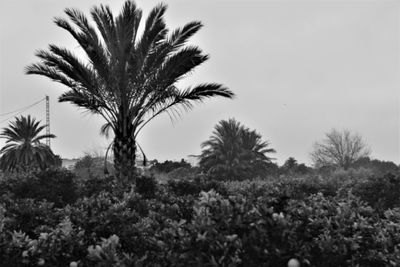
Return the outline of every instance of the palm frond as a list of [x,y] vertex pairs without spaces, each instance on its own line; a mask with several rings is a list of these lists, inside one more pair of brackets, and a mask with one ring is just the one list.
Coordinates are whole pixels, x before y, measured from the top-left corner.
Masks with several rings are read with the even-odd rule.
[[64,92],[59,98],[59,102],[70,102],[78,106],[89,110],[94,113],[100,114],[103,107],[104,109],[105,107],[102,102],[98,101],[93,95],[86,93],[82,91],[75,90],[71,90],[71,91]]
[[112,123],[108,122],[104,124],[103,124],[100,129],[100,134],[106,136],[108,139],[109,135],[109,131],[112,130],[113,130],[114,126],[113,127]]
[[194,68],[200,65],[208,59],[208,55],[203,55],[201,50],[198,47],[192,46],[183,49],[169,57],[162,65],[159,69],[155,75],[154,82],[152,87],[159,86],[157,87],[165,88],[170,86],[177,82],[182,78],[189,73],[194,70]]
[[128,72],[131,78],[140,80],[144,81],[146,78],[143,70],[145,67],[145,62],[147,58],[150,53],[165,37],[168,31],[163,17],[167,7],[163,4],[159,4],[159,5],[152,9],[146,20],[145,27],[143,34],[136,44],[135,49],[128,61],[130,66]]
[[24,169],[28,167],[37,167],[44,168],[55,163],[55,156],[48,146],[39,142],[46,138],[53,138],[56,136],[52,134],[46,134],[40,135],[40,133],[45,127],[45,125],[40,125],[40,121],[37,121],[29,115],[26,117],[23,116],[15,118],[15,121],[10,122],[9,126],[3,129],[1,136],[2,138],[6,138],[6,144],[0,151],[1,158],[0,159],[0,168],[7,171],[11,171],[19,168]]
[[26,67],[25,69],[25,73],[28,74],[35,74],[47,77],[56,82],[58,82],[70,88],[74,88],[78,85],[74,80],[69,78],[64,74],[58,71],[56,68],[44,65],[45,64],[32,64]]
[[183,91],[179,96],[180,99],[195,100],[201,101],[205,98],[209,98],[212,97],[219,96],[227,98],[232,98],[234,97],[234,93],[232,91],[225,87],[219,84],[215,83],[204,83],[206,84],[201,84],[193,88],[189,88]]
[[201,144],[202,150],[200,157],[200,167],[205,171],[213,175],[220,176],[220,178],[231,179],[233,178],[238,179],[251,178],[258,175],[263,175],[272,159],[264,154],[267,153],[272,153],[276,150],[266,147],[270,144],[267,142],[263,142],[260,135],[255,131],[248,129],[232,118],[227,121],[223,120],[216,125],[212,136],[206,141]]
[[[231,98],[235,95],[231,91],[219,84],[204,84],[181,91],[176,87],[176,83],[191,73],[209,58],[197,46],[187,46],[187,41],[202,28],[202,24],[196,20],[170,32],[166,26],[164,17],[167,7],[164,3],[152,8],[143,25],[144,32],[139,36],[138,31],[142,17],[142,12],[132,0],[126,0],[119,14],[114,16],[109,6],[102,5],[91,8],[90,13],[93,25],[81,11],[74,9],[65,9],[66,18],[55,18],[55,24],[69,33],[75,39],[86,54],[86,59],[78,58],[72,51],[51,44],[48,50],[35,53],[41,62],[26,67],[26,73],[45,76],[72,89],[64,93],[59,98],[60,102],[68,101],[91,112],[101,115],[108,122],[99,130],[106,135],[112,129],[116,139],[120,138],[120,143],[127,142],[132,145],[141,129],[154,118],[163,113],[167,113],[173,121],[184,112],[191,109],[195,103],[216,96]],[[130,154],[136,147],[123,151],[123,145],[112,147],[118,155],[116,162],[128,161],[135,157]]]
[[118,36],[121,54],[120,55],[120,60],[127,60],[134,47],[135,42],[138,28],[140,23],[141,17],[141,10],[137,8],[136,4],[131,1],[126,1],[119,16],[116,19],[117,36]]
[[87,55],[94,68],[97,72],[99,77],[103,78],[107,83],[111,83],[110,78],[109,60],[106,52],[100,40],[97,35],[95,30],[89,25],[86,18],[79,11],[71,9],[66,9],[65,11],[72,21],[76,23],[82,32],[79,32],[74,29],[68,21],[62,18],[55,18],[56,25],[68,31],[80,45]]

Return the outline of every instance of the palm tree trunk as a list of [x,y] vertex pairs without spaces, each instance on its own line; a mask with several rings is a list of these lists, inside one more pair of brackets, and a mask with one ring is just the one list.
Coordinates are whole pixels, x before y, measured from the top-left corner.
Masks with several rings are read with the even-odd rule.
[[131,136],[125,136],[121,133],[122,134],[116,134],[114,140],[113,153],[114,151],[114,164],[117,178],[121,181],[119,182],[133,181],[135,176],[136,145],[135,139]]

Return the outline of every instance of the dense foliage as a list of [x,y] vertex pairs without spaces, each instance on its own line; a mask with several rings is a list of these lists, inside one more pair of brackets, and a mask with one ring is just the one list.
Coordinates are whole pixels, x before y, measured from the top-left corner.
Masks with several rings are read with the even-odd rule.
[[8,126],[4,128],[0,135],[0,138],[6,139],[6,145],[0,149],[0,169],[4,171],[25,171],[35,169],[45,169],[52,166],[60,165],[60,159],[51,150],[48,146],[42,143],[45,138],[53,138],[56,136],[52,134],[41,134],[42,131],[47,125],[40,125],[40,122],[28,115],[27,117],[22,116],[15,118],[15,121],[10,122]]
[[96,155],[92,155],[87,152],[83,157],[79,158],[74,165],[73,169],[72,169],[75,174],[80,177],[86,179],[104,175],[105,173],[109,174],[113,174],[115,173],[113,164],[108,160],[104,157]]
[[307,174],[312,172],[312,168],[308,167],[303,163],[299,164],[295,158],[291,157],[289,157],[285,162],[279,169],[279,173],[285,175],[302,175]]
[[[314,170],[290,158],[280,168],[265,154],[275,152],[257,131],[245,127],[233,119],[220,121],[209,140],[203,143],[199,168],[190,166],[186,161],[155,163],[150,170],[135,168],[137,148],[143,153],[143,162],[148,161],[136,140],[143,127],[160,114],[179,115],[181,110],[188,110],[196,103],[215,96],[232,98],[234,94],[220,84],[209,83],[183,89],[178,89],[179,81],[209,58],[198,47],[185,44],[203,25],[199,22],[191,22],[171,32],[167,28],[164,19],[167,5],[161,4],[152,9],[142,27],[142,12],[133,1],[126,0],[119,15],[114,16],[108,6],[93,7],[90,12],[94,25],[79,10],[65,9],[68,19],[55,18],[56,25],[67,31],[78,42],[86,57],[82,59],[67,49],[53,45],[36,53],[41,62],[27,67],[26,72],[47,77],[69,88],[59,97],[59,102],[70,102],[104,118],[106,123],[100,130],[105,135],[111,129],[114,138],[106,153],[112,148],[115,169],[109,171],[106,159],[85,156],[77,162],[73,172],[55,168],[61,162],[41,140],[55,135],[39,135],[44,127],[29,116],[18,118],[2,131],[1,137],[7,138],[7,145],[1,149],[0,168],[7,172],[0,174],[0,266],[284,266],[290,261],[306,266],[400,266],[400,176],[397,165],[368,159],[368,151],[360,136],[334,130],[321,142],[316,144],[312,157],[318,170]],[[159,178],[160,173],[168,174],[166,181]]]
[[[41,61],[26,68],[27,74],[41,75],[64,85],[69,89],[59,97],[59,102],[69,102],[104,118],[106,123],[101,130],[106,133],[110,130],[114,133],[113,149],[115,169],[122,178],[132,178],[134,171],[137,148],[136,138],[143,127],[154,118],[163,113],[179,114],[180,108],[187,111],[196,103],[211,97],[220,96],[230,98],[234,96],[230,90],[217,83],[205,83],[192,87],[179,89],[177,83],[209,58],[198,47],[185,44],[203,25],[197,21],[191,22],[173,31],[169,31],[166,25],[164,16],[167,8],[166,4],[159,4],[151,10],[144,24],[142,18],[142,12],[136,5],[134,1],[126,0],[119,14],[114,16],[109,6],[102,5],[93,7],[90,13],[93,23],[81,11],[69,8],[64,11],[69,19],[55,18],[55,24],[69,33],[83,50],[85,57],[79,57],[71,50],[51,44],[48,50],[40,50],[35,54]],[[143,25],[143,30],[138,30]]]
[[203,149],[200,158],[200,168],[211,177],[226,180],[248,179],[254,178],[260,175],[264,175],[268,169],[271,158],[266,155],[266,153],[272,153],[276,151],[269,147],[269,143],[262,140],[262,136],[254,130],[251,130],[234,119],[221,120],[216,126],[210,139],[201,144]]
[[[210,181],[201,176],[194,180],[177,179],[163,185],[148,177],[138,177],[135,185],[122,186],[111,177],[95,177],[85,180],[76,177],[67,171],[48,171],[16,177],[2,176],[0,183],[0,262],[7,266],[100,266],[285,266],[289,259],[296,258],[305,266],[398,266],[400,262],[400,196],[394,192],[399,189],[400,175],[390,175],[383,177],[358,177],[359,173],[345,173],[347,180],[338,173],[328,177],[311,176],[300,178],[284,178],[280,180],[228,181],[222,182]],[[54,198],[53,190],[65,188],[75,197]]]
[[161,163],[157,162],[159,161],[154,162],[150,169],[150,171],[152,171],[168,173],[176,169],[181,168],[190,168],[191,166],[192,165],[183,159],[180,161],[173,161],[167,160]]
[[387,174],[391,172],[392,173],[400,172],[400,166],[397,166],[394,162],[388,161],[383,161],[376,159],[372,159],[368,157],[363,157],[354,162],[351,166],[351,167],[356,169],[363,168],[369,169],[373,174],[381,176]]

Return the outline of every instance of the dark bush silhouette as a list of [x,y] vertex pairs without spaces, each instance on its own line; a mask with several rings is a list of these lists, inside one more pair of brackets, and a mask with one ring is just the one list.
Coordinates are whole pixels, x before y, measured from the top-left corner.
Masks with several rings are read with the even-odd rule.
[[390,161],[383,161],[376,159],[371,159],[368,157],[364,157],[354,162],[351,167],[354,168],[363,168],[371,170],[371,172],[378,176],[382,176],[386,174],[391,173],[395,174],[400,172],[400,167],[398,166],[394,163]]
[[370,177],[363,182],[359,183],[354,186],[353,193],[358,196],[363,200],[379,211],[383,211],[390,208],[400,207],[400,175],[396,175],[389,173],[385,175],[380,177],[374,176]]
[[77,193],[76,176],[70,171],[63,169],[51,169],[34,173],[26,173],[12,174],[0,182],[0,192],[5,192],[5,190],[12,192],[17,199],[30,198],[40,200],[46,200],[54,203],[56,207],[61,207],[74,202],[78,197]]
[[192,165],[183,159],[180,161],[173,161],[167,160],[162,163],[160,163],[156,162],[150,169],[150,171],[155,171],[164,173],[168,173],[176,169],[181,168],[190,168],[191,166]]
[[150,176],[140,176],[136,178],[136,192],[137,192],[147,198],[150,198],[154,197],[157,189],[157,183],[154,177]]

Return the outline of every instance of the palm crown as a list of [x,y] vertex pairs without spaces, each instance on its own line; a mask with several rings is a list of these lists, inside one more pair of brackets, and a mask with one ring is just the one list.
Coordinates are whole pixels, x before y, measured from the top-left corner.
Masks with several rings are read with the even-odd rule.
[[36,54],[42,61],[27,67],[27,73],[42,75],[71,88],[59,97],[60,102],[70,102],[102,116],[107,122],[100,131],[105,132],[111,129],[114,133],[113,151],[117,170],[123,168],[125,173],[135,165],[136,138],[141,129],[156,116],[165,112],[171,115],[179,113],[180,108],[187,109],[192,107],[193,103],[215,96],[233,97],[233,93],[222,85],[214,83],[207,83],[184,89],[178,89],[176,83],[209,58],[198,47],[185,45],[188,39],[203,26],[199,21],[191,22],[182,27],[171,32],[167,29],[164,19],[166,5],[160,4],[150,12],[146,20],[143,33],[139,35],[138,30],[142,15],[141,10],[137,8],[134,2],[127,0],[119,15],[115,18],[108,6],[93,7],[90,13],[95,25],[91,25],[83,13],[74,9],[66,9],[65,12],[75,27],[63,18],[56,18],[55,23],[73,36],[87,55],[87,61],[82,61],[68,50],[51,44],[48,51],[40,51]]
[[9,126],[3,129],[0,137],[7,139],[6,144],[0,151],[1,158],[0,159],[0,169],[9,171],[16,170],[26,170],[30,168],[37,168],[44,169],[56,163],[56,158],[50,148],[41,142],[43,139],[56,137],[52,134],[39,134],[46,126],[44,125],[40,125],[40,121],[37,121],[29,116],[26,117],[22,116],[16,118],[14,122],[10,122]]
[[269,142],[263,142],[261,137],[256,131],[248,129],[235,120],[230,118],[228,121],[222,120],[217,124],[213,133],[209,140],[205,141],[202,145],[203,150],[200,156],[200,165],[202,169],[212,175],[222,179],[241,179],[252,178],[265,172],[271,159],[264,154],[269,153],[274,153],[274,149],[268,148]]

